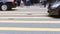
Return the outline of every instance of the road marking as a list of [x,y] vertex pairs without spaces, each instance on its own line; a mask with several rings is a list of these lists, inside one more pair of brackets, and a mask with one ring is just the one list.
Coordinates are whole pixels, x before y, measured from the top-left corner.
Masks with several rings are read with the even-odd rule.
[[0,27],[0,30],[14,30],[21,31],[19,30],[24,31],[60,31],[60,28],[22,28],[10,27]]
[[14,18],[14,16],[18,17],[22,16],[26,17],[24,16],[47,16],[49,14],[47,13],[0,13],[0,17],[9,17],[13,16]]
[[15,23],[60,23],[60,21],[28,21],[24,20],[26,21],[18,20],[0,20],[0,23],[12,23],[10,22]]
[[38,14],[40,15],[36,14],[19,14],[21,15],[17,14],[14,15],[10,14],[12,15],[0,15],[0,17],[46,17],[48,15],[42,15]]
[[51,17],[0,17],[1,18],[53,18]]
[[29,14],[0,14],[0,16],[4,16],[2,17],[7,16],[45,16],[49,14],[33,14],[27,13]]
[[48,9],[43,7],[37,7],[31,6],[29,7],[25,7],[21,8],[23,7],[17,7],[12,9]]
[[0,19],[5,19],[3,20],[8,19],[6,20],[14,19],[12,20],[16,19],[14,20],[19,19],[17,20],[22,19],[26,19],[24,20],[29,19],[31,20],[32,18],[33,20],[36,19],[55,19],[51,17],[0,17]]

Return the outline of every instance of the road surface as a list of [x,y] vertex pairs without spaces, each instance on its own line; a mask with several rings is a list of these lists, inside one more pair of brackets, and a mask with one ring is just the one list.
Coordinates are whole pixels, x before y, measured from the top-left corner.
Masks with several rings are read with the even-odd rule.
[[35,6],[31,6],[29,7],[23,6],[25,7],[21,7],[13,8],[13,10],[5,11],[0,11],[0,34],[60,34],[60,19],[59,18],[55,18],[49,17],[47,12],[47,8],[43,8],[43,6],[37,6],[39,7]]

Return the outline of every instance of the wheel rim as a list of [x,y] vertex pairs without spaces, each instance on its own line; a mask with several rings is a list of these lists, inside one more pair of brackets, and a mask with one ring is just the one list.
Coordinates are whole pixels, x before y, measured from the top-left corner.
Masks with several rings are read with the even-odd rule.
[[3,11],[7,10],[7,5],[2,5],[1,8]]

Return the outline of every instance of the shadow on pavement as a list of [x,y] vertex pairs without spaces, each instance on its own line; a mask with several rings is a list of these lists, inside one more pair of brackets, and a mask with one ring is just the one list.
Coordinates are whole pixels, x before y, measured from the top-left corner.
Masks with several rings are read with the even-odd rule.
[[56,18],[60,19],[60,16],[58,16],[48,15],[48,17]]
[[8,9],[10,10],[6,10],[9,11],[16,11],[18,9]]
[[[9,10],[5,10],[8,11],[17,11],[17,9],[7,9]],[[0,11],[2,11],[1,8]]]

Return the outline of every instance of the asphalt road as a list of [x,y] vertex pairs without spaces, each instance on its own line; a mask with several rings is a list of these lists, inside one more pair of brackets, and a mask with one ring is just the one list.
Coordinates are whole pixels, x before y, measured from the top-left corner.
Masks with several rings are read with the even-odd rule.
[[0,11],[0,34],[60,34],[60,18],[55,18],[49,17],[47,12],[47,8],[45,8],[42,6],[38,6],[38,8],[35,4],[34,6],[30,6],[30,7],[23,6],[15,8],[11,9],[13,10],[4,11]]
[[32,16],[31,17],[33,16],[42,15],[42,14],[45,15],[49,14],[47,13],[47,9],[46,8],[42,8],[39,6],[40,7],[34,6],[28,6],[30,7],[23,6],[25,7],[20,7],[14,8],[11,10],[4,11],[0,11],[0,17],[5,17],[3,16],[7,17],[10,16],[8,17],[12,16],[15,17],[13,16],[19,17],[23,17],[21,16],[25,17],[30,16],[28,17]]
[[44,32],[40,31],[36,32],[38,31],[0,31],[0,34],[60,34],[60,32],[53,31],[55,32],[47,31],[42,31]]

